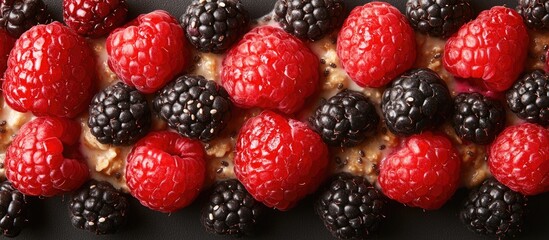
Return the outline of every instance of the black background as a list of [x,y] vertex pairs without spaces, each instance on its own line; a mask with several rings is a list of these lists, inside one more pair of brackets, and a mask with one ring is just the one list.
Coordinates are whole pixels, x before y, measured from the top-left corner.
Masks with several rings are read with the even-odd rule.
[[[141,206],[136,200],[132,198],[128,225],[115,235],[105,236],[96,236],[91,233],[73,228],[70,223],[67,208],[68,196],[35,201],[32,210],[32,224],[19,235],[19,239],[172,239],[222,239],[226,238],[208,234],[204,231],[199,220],[200,209],[206,198],[204,193],[190,207],[169,215],[156,212]],[[427,212],[416,208],[408,208],[396,203],[391,203],[387,218],[375,239],[485,239],[468,231],[460,222],[457,216],[459,208],[466,194],[466,190],[461,189],[457,192],[454,198],[440,210]],[[297,207],[287,212],[269,211],[259,226],[255,239],[333,239],[313,211],[312,202],[313,197],[309,197],[301,202]],[[524,231],[519,239],[549,239],[549,194],[542,195],[530,198]],[[168,11],[178,18],[184,12],[189,0],[178,1],[174,0],[128,0],[132,16],[158,9],[163,9]],[[275,0],[242,0],[255,19],[271,11]],[[514,7],[517,3],[511,0],[499,1],[472,0],[477,11],[487,8],[492,5],[506,5]],[[61,0],[45,0],[56,19],[61,20]],[[355,6],[365,4],[365,0],[355,1],[350,0],[346,1],[348,10]],[[388,1],[402,10],[405,0]]]

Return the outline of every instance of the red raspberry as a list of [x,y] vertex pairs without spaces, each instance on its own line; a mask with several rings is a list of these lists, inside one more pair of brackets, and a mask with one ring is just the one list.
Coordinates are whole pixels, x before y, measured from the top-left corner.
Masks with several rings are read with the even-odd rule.
[[136,143],[134,147],[128,156],[126,168],[126,179],[128,187],[132,195],[136,198],[145,206],[161,212],[173,212],[190,204],[198,195],[203,185],[205,178],[205,155],[202,144],[198,141],[183,137],[173,132],[164,131],[160,132],[152,132]]
[[65,118],[49,117],[39,117],[23,125],[15,138],[7,150],[4,162],[6,172],[6,176],[18,190],[27,195],[38,196],[51,196],[70,191],[75,190],[87,180],[89,174],[89,170],[85,162],[81,160],[81,156],[78,150],[79,145],[80,127],[79,123]]
[[16,39],[15,39],[8,34],[8,32],[3,29],[0,29],[0,75],[3,75],[7,67],[7,65],[8,57],[15,43]]
[[379,183],[385,195],[392,199],[407,205],[422,208],[428,210],[432,210],[440,208],[455,192],[459,183],[461,159],[449,140],[445,136],[435,135],[429,132],[426,132],[421,134],[412,136],[404,140],[403,145],[381,162],[380,168]]
[[256,27],[245,35],[241,41],[229,51],[223,62],[222,77],[223,86],[227,91],[235,104],[243,108],[258,107],[270,109],[277,109],[288,114],[297,111],[303,104],[305,99],[315,92],[319,79],[319,60],[305,44],[295,37],[278,28],[268,26]]
[[8,68],[5,73],[5,80],[3,84],[4,96],[8,104],[14,109],[21,112],[31,111],[36,115],[50,115],[62,117],[74,117],[87,108],[92,96],[96,79],[96,66],[94,53],[84,38],[80,37],[67,27],[58,22],[54,22],[46,25],[38,25],[25,32],[16,42],[8,60]]
[[484,80],[484,83],[489,90],[498,91],[503,91],[509,88],[518,77],[523,70],[526,58],[529,39],[527,31],[522,18],[515,10],[500,6],[496,6],[488,10],[481,12],[476,19],[462,26],[458,32],[448,40],[445,46],[443,62],[445,68],[452,74],[461,78],[475,78]]
[[63,17],[66,24],[77,33],[83,36],[94,37],[100,37],[107,34],[124,23],[128,12],[128,8],[125,0],[63,0]]
[[264,111],[259,115],[249,119],[240,130],[236,146],[236,153],[234,161],[234,168],[236,176],[243,184],[254,198],[268,206],[283,210],[287,210],[294,206],[297,202],[308,194],[313,193],[325,177],[328,164],[328,149],[319,136],[305,124],[296,120],[286,118],[270,111]]
[[187,45],[182,28],[174,17],[165,11],[161,10],[157,10],[150,13],[140,15],[134,20],[125,26],[114,30],[108,37],[106,41],[106,47],[108,55],[108,63],[111,69],[127,84],[135,87],[139,90],[145,93],[152,93],[161,88],[178,74],[181,73],[187,63],[188,56]]
[[529,123],[522,124],[508,127],[501,133],[491,145],[489,153],[488,164],[491,172],[497,180],[511,189],[526,195],[533,195],[549,191],[549,130],[535,124]]
[[397,76],[411,68],[416,58],[416,46],[414,33],[405,16],[401,14],[399,10],[387,3],[381,2],[371,2],[353,9],[348,17],[345,21],[339,33],[337,43],[337,53],[345,70],[348,74],[358,85],[368,87],[380,87],[385,85]]

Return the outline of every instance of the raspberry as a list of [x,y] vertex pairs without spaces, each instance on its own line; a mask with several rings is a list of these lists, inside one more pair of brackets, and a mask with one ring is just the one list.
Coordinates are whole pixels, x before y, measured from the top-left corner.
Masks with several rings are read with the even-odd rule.
[[383,191],[389,198],[410,206],[419,207],[428,210],[432,210],[440,208],[453,194],[456,190],[459,183],[461,159],[449,140],[443,136],[426,132],[421,134],[412,136],[404,140],[403,144],[382,162],[380,168],[379,183]]
[[339,33],[337,44],[337,53],[342,63],[345,70],[348,74],[358,85],[368,87],[380,87],[385,85],[395,77],[412,67],[416,57],[416,46],[414,33],[405,16],[401,14],[399,10],[387,3],[377,2],[372,2],[360,7],[354,8],[344,23]]
[[78,34],[89,37],[100,37],[107,34],[124,23],[128,12],[128,7],[125,0],[63,0],[63,18],[65,23]]
[[7,67],[8,58],[10,53],[10,52],[15,44],[16,39],[15,39],[9,35],[7,31],[0,29],[0,75],[4,76],[3,75]]
[[278,28],[267,26],[255,28],[245,35],[241,41],[230,50],[223,62],[222,75],[222,83],[233,101],[237,106],[245,108],[256,107],[271,109],[276,109],[288,114],[297,111],[303,104],[306,98],[314,93],[319,81],[319,60],[306,45],[295,37]]
[[268,206],[284,211],[290,209],[302,198],[316,190],[325,177],[328,163],[328,150],[321,137],[303,123],[293,119],[289,119],[270,111],[264,111],[260,114],[248,120],[241,129],[236,144],[236,153],[234,161],[235,174],[254,198]]
[[459,31],[448,40],[445,46],[443,61],[444,66],[447,71],[460,78],[471,78],[482,79],[485,85],[489,90],[498,91],[503,91],[509,88],[519,76],[523,69],[527,54],[528,44],[529,40],[525,25],[520,15],[514,10],[505,7],[497,6],[481,12],[477,18],[461,27]]
[[496,179],[511,189],[526,195],[534,195],[549,191],[549,131],[538,125],[530,123],[524,123],[522,124],[508,127],[495,139],[490,148],[489,153],[488,164],[491,172]]
[[71,118],[76,116],[87,108],[94,91],[94,83],[96,79],[95,56],[92,50],[85,40],[57,21],[46,25],[37,25],[26,32],[17,40],[8,60],[8,67],[5,73],[3,87],[5,101],[14,109],[21,112],[30,111],[39,116],[48,115]]
[[173,132],[162,131],[160,132],[152,132],[136,143],[127,158],[126,173],[126,181],[131,194],[136,198],[145,206],[151,209],[163,212],[173,212],[190,204],[197,196],[202,187],[205,177],[205,154],[203,148],[200,142],[183,137]]
[[114,30],[108,37],[106,43],[106,47],[108,55],[108,63],[110,67],[122,81],[131,86],[135,86],[140,91],[147,93],[152,93],[161,88],[169,81],[182,71],[187,63],[188,56],[187,43],[184,36],[183,30],[175,18],[168,13],[162,10],[157,10],[150,13],[140,15],[134,20],[125,26]]
[[63,118],[49,117],[39,117],[23,125],[6,152],[5,164],[6,176],[18,190],[27,195],[38,196],[52,196],[77,189],[81,185],[87,180],[89,170],[84,161],[80,160],[81,156],[78,150],[78,144],[80,129],[80,125],[78,122]]

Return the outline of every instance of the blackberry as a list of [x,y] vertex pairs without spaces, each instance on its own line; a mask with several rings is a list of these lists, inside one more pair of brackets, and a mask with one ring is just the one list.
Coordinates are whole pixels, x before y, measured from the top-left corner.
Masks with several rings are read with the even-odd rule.
[[321,193],[319,198],[315,204],[315,210],[333,236],[339,239],[363,239],[377,231],[381,222],[385,218],[384,214],[387,203],[385,196],[364,178],[343,173],[336,176]]
[[340,26],[345,18],[345,11],[344,2],[341,0],[278,0],[275,5],[274,14],[274,18],[285,31],[294,35],[302,39],[308,39],[314,41],[320,39]]
[[186,13],[181,16],[180,21],[182,26],[185,30],[187,38],[199,51],[206,52],[221,53],[228,49],[247,31],[250,22],[250,18],[249,14],[240,0],[195,0],[186,8]]
[[379,118],[373,105],[362,93],[348,90],[344,90],[321,104],[316,110],[314,114],[309,119],[309,121],[315,131],[319,133],[325,142],[333,146],[340,146],[349,147],[357,145],[365,139],[367,135],[375,131],[379,122]]
[[450,0],[446,1],[440,0],[408,0],[406,6],[406,15],[414,29],[420,32],[434,36],[446,38],[449,37],[458,30],[461,26],[469,21],[473,18],[473,11],[469,0]]
[[106,88],[95,95],[89,107],[89,114],[88,125],[92,134],[96,137],[98,141],[104,144],[124,145],[128,145],[135,142],[146,134],[150,128],[151,124],[151,114],[149,106],[144,95],[134,88],[127,85],[121,82],[119,82]]
[[4,236],[9,237],[16,237],[28,223],[28,214],[27,216],[28,201],[27,197],[12,186],[10,182],[5,181],[0,184],[0,230]]
[[247,192],[242,184],[238,180],[232,179],[216,183],[208,202],[203,209],[201,217],[202,223],[207,230],[213,233],[224,235],[230,235],[239,236],[252,234],[255,225],[259,217],[264,210],[264,205],[257,201]]
[[460,93],[454,100],[453,127],[460,138],[479,144],[487,144],[493,141],[497,135],[504,128],[505,124],[506,115],[504,107],[497,100],[486,97],[479,93]]
[[16,38],[35,25],[47,23],[51,21],[51,17],[47,10],[45,3],[41,0],[5,0],[0,2],[0,26],[6,29],[10,35]]
[[117,190],[110,184],[106,182],[100,182],[92,180],[72,195],[69,205],[69,212],[72,225],[77,228],[87,230],[96,234],[110,234],[115,232],[126,222],[128,203],[127,196],[123,193]]
[[495,236],[499,238],[512,237],[520,232],[523,222],[523,217],[527,200],[525,196],[511,190],[507,187],[492,178],[484,181],[480,187],[471,191],[465,203],[463,208],[460,212],[460,217],[463,223],[471,230],[480,234]]
[[537,123],[545,126],[549,125],[549,76],[540,70],[534,70],[534,71],[526,73],[514,83],[514,85],[507,91],[506,95],[507,103],[511,111],[515,113],[520,118],[533,123]]
[[382,110],[385,122],[390,131],[397,135],[406,136],[419,133],[429,127],[433,127],[442,122],[451,110],[452,100],[448,88],[441,78],[433,71],[429,69],[415,69],[407,72],[396,78],[391,85],[384,92],[382,98]]
[[538,29],[549,29],[549,0],[519,0],[516,8],[518,12],[523,18],[525,23],[529,28]]
[[209,141],[223,129],[227,122],[231,106],[231,102],[225,89],[220,86],[214,81],[208,80],[201,76],[183,75],[178,78],[167,85],[157,93],[153,101],[153,105],[155,110],[162,118],[168,122],[169,127],[175,129],[182,135],[191,138],[199,139],[203,141]]

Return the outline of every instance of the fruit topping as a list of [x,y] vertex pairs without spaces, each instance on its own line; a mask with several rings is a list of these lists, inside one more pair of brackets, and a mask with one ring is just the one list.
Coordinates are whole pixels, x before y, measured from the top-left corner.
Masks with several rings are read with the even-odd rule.
[[157,93],[153,101],[153,106],[155,110],[163,119],[167,121],[170,128],[174,129],[182,135],[186,137],[198,139],[204,141],[208,141],[212,139],[224,128],[228,120],[232,103],[231,102],[226,91],[214,81],[208,80],[201,76],[184,75],[171,82]]
[[127,216],[128,202],[126,195],[115,188],[107,182],[100,182],[92,180],[77,191],[72,196],[69,203],[69,213],[72,225],[77,228],[86,230],[98,234],[111,234],[116,232],[119,228],[125,224]]
[[237,106],[245,108],[258,107],[269,109],[275,109],[288,114],[296,112],[303,104],[305,99],[314,93],[318,86],[319,78],[319,60],[307,46],[298,39],[278,28],[267,26],[256,27],[245,35],[242,40],[230,50],[223,61],[222,76],[222,84],[229,94],[232,100]]
[[518,0],[517,11],[524,19],[525,24],[530,28],[535,29],[541,29],[545,30],[549,29],[549,0]]
[[222,53],[231,47],[249,28],[250,18],[249,14],[240,0],[193,0],[191,4],[186,8],[186,13],[181,16],[180,21],[182,26],[185,30],[186,35],[191,44],[200,51],[205,52]]
[[407,72],[396,78],[388,88],[383,93],[381,106],[385,122],[389,130],[396,135],[406,136],[419,133],[427,129],[432,128],[443,122],[443,121],[451,111],[452,101],[449,91],[445,83],[436,72],[429,69],[415,69]]
[[339,27],[345,18],[345,9],[343,0],[278,0],[275,5],[274,12],[274,18],[285,31],[292,34],[297,37],[303,39],[307,39],[312,41],[319,40]]
[[39,117],[23,125],[16,137],[6,151],[6,156],[4,161],[7,179],[20,191],[26,195],[48,197],[78,189],[87,179],[89,174],[89,170],[86,164],[81,158],[78,148],[78,142],[80,130],[80,126],[78,122],[64,118],[48,117]]
[[17,40],[8,60],[8,67],[4,75],[3,94],[6,101],[12,108],[20,112],[30,111],[39,116],[47,115],[61,117],[75,117],[86,109],[93,94],[96,74],[95,54],[85,40],[67,27],[58,22],[54,22],[49,24],[36,26],[27,31]]
[[307,195],[314,192],[325,178],[328,164],[328,149],[319,136],[304,123],[292,119],[288,119],[271,111],[264,111],[260,114],[246,121],[240,131],[236,144],[236,153],[234,161],[234,170],[237,177],[255,199],[266,205],[283,211],[292,208],[301,199]]
[[371,2],[362,6],[354,8],[343,24],[338,36],[337,45],[337,53],[345,70],[352,80],[362,87],[381,87],[387,84],[395,77],[401,74],[410,68],[416,60],[416,45],[414,32],[404,15],[396,8],[387,3],[381,2]]
[[6,30],[2,29],[0,29],[0,76],[3,76],[4,73],[7,68],[7,64],[9,55],[11,51],[15,44],[16,39],[10,36]]
[[526,73],[514,83],[514,85],[506,93],[507,102],[509,109],[513,112],[520,118],[530,122],[540,124],[544,126],[549,125],[549,75],[540,70],[536,70]]
[[78,34],[84,36],[97,38],[105,35],[125,23],[128,10],[126,0],[63,0],[63,18],[65,23]]
[[416,31],[438,37],[448,38],[457,31],[464,24],[470,21],[473,17],[473,10],[471,6],[470,0],[455,0],[451,1],[429,0],[408,0],[406,6],[406,14],[412,26]]
[[13,187],[11,183],[7,181],[5,181],[0,184],[0,231],[4,237],[14,237],[18,236],[23,229],[27,225],[29,221],[28,216],[28,211],[29,199],[23,194]]
[[525,24],[520,16],[515,10],[500,6],[496,6],[488,10],[481,12],[476,19],[462,26],[456,34],[449,38],[445,45],[443,61],[444,66],[447,71],[458,77],[468,79],[482,79],[484,84],[487,89],[495,91],[504,91],[510,87],[523,71],[527,53],[529,39]]
[[189,61],[190,57],[186,40],[184,36],[183,30],[175,18],[165,11],[161,10],[157,10],[150,13],[139,15],[137,18],[126,25],[113,31],[106,40],[106,47],[108,55],[108,63],[110,67],[122,81],[131,86],[135,87],[140,91],[146,93],[152,93],[163,87],[163,86],[181,72]]
[[145,96],[134,88],[127,85],[121,82],[119,82],[104,89],[95,95],[89,107],[89,111],[88,126],[92,135],[94,135],[98,141],[104,144],[127,145],[134,143],[146,134],[150,128],[151,124],[151,114],[149,106]]
[[42,0],[4,0],[0,2],[0,27],[8,31],[8,32],[12,37],[17,38],[32,27],[39,24],[45,24],[51,21],[51,17],[46,6]]
[[198,195],[204,183],[206,167],[204,149],[200,142],[179,136],[177,133],[165,131],[159,132],[152,132],[136,143],[127,158],[126,171],[126,181],[131,194],[141,202],[141,204],[153,210],[164,212],[173,212],[190,204]]
[[419,207],[428,210],[432,210],[440,208],[455,192],[459,184],[461,159],[448,138],[444,136],[435,134],[428,132],[412,136],[408,138],[391,154],[381,162],[380,171],[378,182],[384,194],[390,198],[406,205],[414,207]]
[[354,146],[362,142],[368,135],[372,135],[376,130],[379,122],[379,117],[372,102],[360,92],[348,90],[345,90],[325,101],[324,99],[313,115],[309,118],[309,122],[314,130],[318,133],[327,144],[334,146],[340,146],[349,147]]

